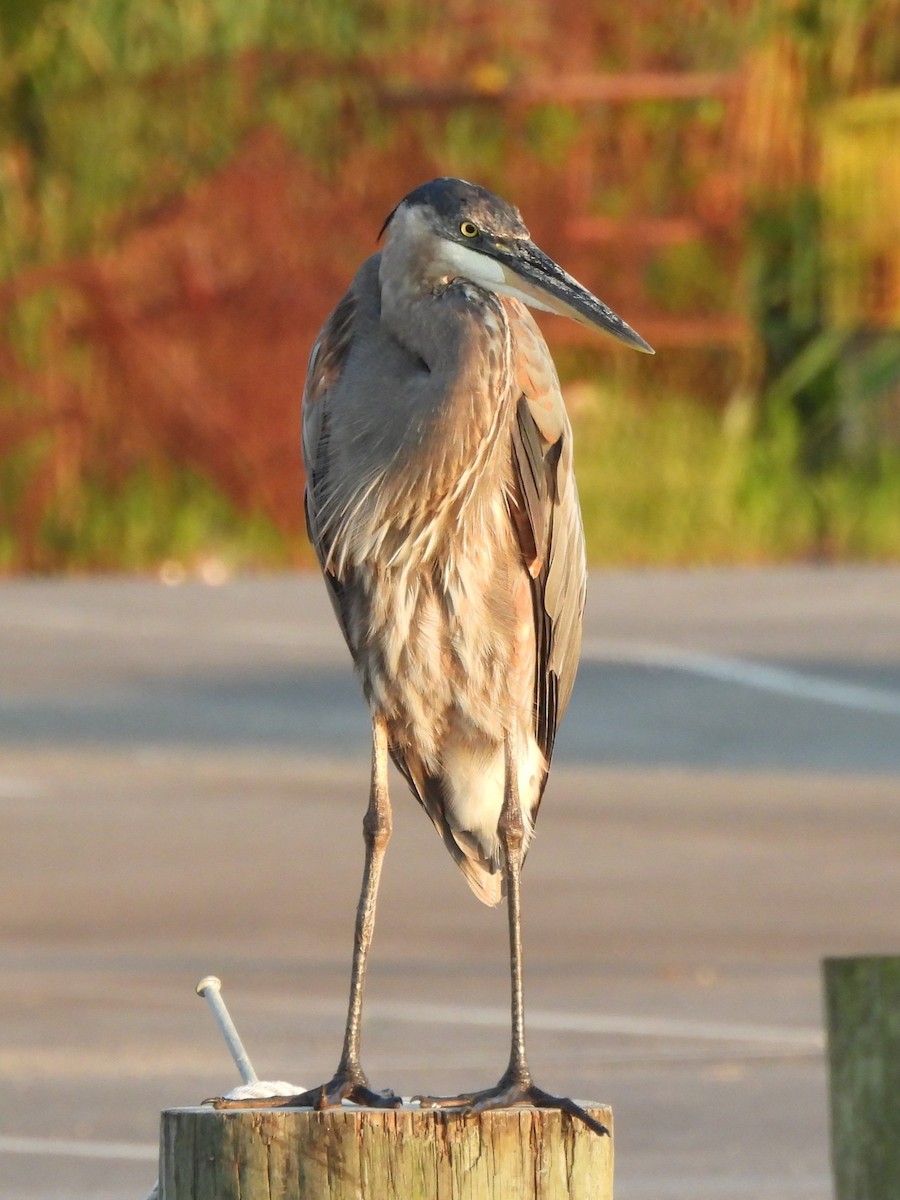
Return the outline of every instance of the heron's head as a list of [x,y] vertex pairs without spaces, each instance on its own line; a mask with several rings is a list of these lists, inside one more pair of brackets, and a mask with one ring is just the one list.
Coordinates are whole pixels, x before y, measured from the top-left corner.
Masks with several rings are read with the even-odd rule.
[[601,301],[533,243],[517,209],[483,187],[455,178],[438,178],[410,192],[389,216],[381,232],[387,231],[387,253],[402,252],[403,269],[424,279],[463,278],[500,295],[513,296],[531,307],[563,315],[589,327],[600,329],[642,352],[654,353],[646,341]]

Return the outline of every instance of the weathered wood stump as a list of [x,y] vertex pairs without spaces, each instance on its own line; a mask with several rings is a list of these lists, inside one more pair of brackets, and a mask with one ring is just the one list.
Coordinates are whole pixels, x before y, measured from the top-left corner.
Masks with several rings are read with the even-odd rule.
[[832,1156],[837,1200],[885,1200],[889,1197],[900,1197],[900,956],[825,959],[824,972],[830,1078]]
[[[319,1112],[308,1109],[215,1110],[207,1107],[167,1110],[161,1115],[160,1200],[612,1200],[613,1138],[600,1136],[562,1113],[523,1107],[465,1116],[408,1106],[393,1110],[349,1108]],[[587,1110],[611,1130],[613,1117],[609,1107],[591,1104]]]

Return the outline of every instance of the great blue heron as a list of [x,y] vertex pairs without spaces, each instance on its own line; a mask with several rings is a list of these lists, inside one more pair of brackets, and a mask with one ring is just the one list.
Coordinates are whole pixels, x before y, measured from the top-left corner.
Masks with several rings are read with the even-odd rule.
[[360,1064],[359,1046],[363,988],[380,872],[392,827],[386,764],[390,754],[478,898],[491,906],[508,896],[513,1036],[509,1064],[496,1087],[459,1097],[423,1101],[479,1111],[518,1103],[561,1108],[603,1133],[604,1128],[570,1100],[549,1095],[533,1085],[525,1054],[519,880],[547,777],[557,726],[569,699],[578,660],[585,587],[585,551],[572,462],[572,437],[553,360],[526,305],[565,315],[652,354],[642,337],[534,245],[517,209],[485,189],[457,178],[439,178],[403,198],[384,223],[384,250],[365,261],[312,347],[303,402],[307,526],[372,714],[373,742],[370,803],[364,819],[365,865],[355,931],[350,1001],[341,1060],[332,1081],[279,1103],[325,1107],[349,1100],[382,1107],[400,1103],[392,1094],[372,1091]]

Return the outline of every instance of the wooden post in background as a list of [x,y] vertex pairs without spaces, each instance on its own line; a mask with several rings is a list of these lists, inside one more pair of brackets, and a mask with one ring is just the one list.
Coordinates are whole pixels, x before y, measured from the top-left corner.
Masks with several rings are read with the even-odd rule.
[[837,1200],[883,1200],[900,1196],[900,956],[825,959],[824,974],[830,1080],[832,1158]]
[[[160,1200],[612,1200],[613,1139],[595,1134],[582,1123],[558,1112],[518,1107],[464,1117],[412,1106],[394,1110],[344,1108],[319,1112],[308,1109],[215,1110],[209,1107],[168,1110],[161,1115]],[[587,1110],[611,1130],[611,1109],[591,1104]]]

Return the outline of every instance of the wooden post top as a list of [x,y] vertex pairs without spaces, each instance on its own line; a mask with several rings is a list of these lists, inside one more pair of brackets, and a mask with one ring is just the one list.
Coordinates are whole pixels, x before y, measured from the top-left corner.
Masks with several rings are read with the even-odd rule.
[[[595,1200],[612,1200],[613,1138],[596,1135],[582,1123],[558,1111],[522,1107],[465,1115],[408,1105],[394,1110],[347,1107],[319,1112],[309,1109],[265,1109],[217,1110],[207,1107],[166,1110],[161,1119],[160,1200]],[[582,1102],[591,1115],[612,1130],[612,1113],[608,1106]]]

